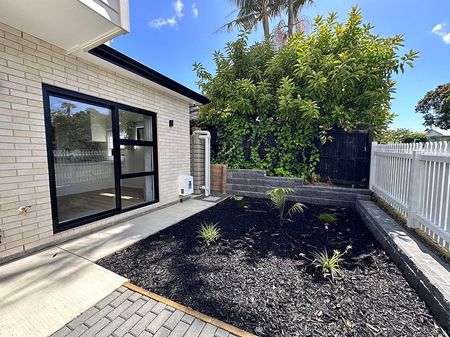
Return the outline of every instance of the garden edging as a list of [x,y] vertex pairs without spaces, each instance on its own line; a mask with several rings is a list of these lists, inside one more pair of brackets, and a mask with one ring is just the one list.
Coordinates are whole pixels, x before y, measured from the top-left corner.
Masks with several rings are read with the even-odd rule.
[[431,309],[437,321],[450,333],[450,268],[440,261],[430,249],[413,237],[400,225],[381,209],[375,202],[367,200],[357,200],[356,204],[356,208],[365,223],[370,230],[383,247],[387,253],[403,272],[404,276],[410,284]]

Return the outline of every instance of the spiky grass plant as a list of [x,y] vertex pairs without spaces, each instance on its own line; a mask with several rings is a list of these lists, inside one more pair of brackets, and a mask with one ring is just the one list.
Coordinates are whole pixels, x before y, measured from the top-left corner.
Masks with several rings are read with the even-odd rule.
[[320,269],[322,273],[323,277],[328,278],[326,277],[331,277],[331,279],[334,283],[336,277],[342,273],[341,264],[344,260],[343,256],[352,248],[349,244],[343,252],[337,250],[333,250],[333,255],[329,256],[326,248],[323,249],[323,251],[315,251],[312,255],[311,263],[316,269]]
[[336,222],[337,219],[335,215],[334,214],[326,213],[321,213],[319,216],[319,218],[322,222],[327,223],[331,223]]
[[272,207],[279,210],[279,225],[282,226],[293,214],[300,213],[304,212],[304,204],[300,203],[296,203],[288,210],[286,210],[286,204],[288,200],[288,195],[293,192],[293,188],[276,188],[266,192],[270,200]]
[[220,232],[220,228],[218,227],[218,223],[202,223],[198,231],[198,235],[197,237],[201,239],[207,246],[210,246],[210,244],[215,242],[219,239],[221,235]]

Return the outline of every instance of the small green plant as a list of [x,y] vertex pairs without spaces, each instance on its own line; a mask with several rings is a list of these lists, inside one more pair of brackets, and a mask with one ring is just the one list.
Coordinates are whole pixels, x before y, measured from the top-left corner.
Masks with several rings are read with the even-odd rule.
[[301,203],[295,203],[290,209],[286,211],[286,204],[288,200],[288,195],[293,192],[293,188],[276,188],[266,192],[271,202],[271,206],[279,210],[279,225],[282,226],[288,219],[286,218],[291,216],[296,213],[302,213],[305,206]]
[[198,231],[198,235],[197,237],[201,239],[207,246],[210,246],[210,244],[216,242],[220,237],[220,230],[218,226],[218,223],[202,223],[199,230]]
[[326,248],[323,249],[323,251],[315,251],[312,255],[312,259],[310,260],[312,264],[316,269],[320,269],[322,273],[323,277],[328,278],[326,277],[331,277],[331,279],[334,283],[336,277],[341,274],[342,270],[340,264],[344,260],[343,256],[352,248],[349,244],[343,252],[341,252],[338,250],[333,250],[333,255],[330,257]]
[[244,210],[248,207],[245,204],[245,203],[242,196],[235,195],[231,195],[230,198],[230,199],[238,201],[237,205],[236,207],[241,211],[246,211]]
[[337,222],[336,221],[337,219],[335,215],[334,214],[326,213],[321,213],[319,216],[319,218],[322,222],[330,224],[329,223]]

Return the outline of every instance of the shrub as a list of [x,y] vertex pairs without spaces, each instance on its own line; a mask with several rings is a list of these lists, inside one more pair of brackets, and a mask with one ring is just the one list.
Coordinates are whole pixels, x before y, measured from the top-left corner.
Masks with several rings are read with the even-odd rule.
[[266,193],[269,197],[273,208],[279,209],[279,219],[280,217],[279,225],[282,226],[287,220],[287,216],[291,217],[294,214],[303,212],[303,208],[306,207],[301,203],[295,203],[290,209],[286,211],[286,205],[289,193],[293,193],[293,189],[289,188],[278,188],[267,191]]
[[199,238],[208,246],[212,243],[216,242],[220,237],[220,230],[218,226],[218,223],[202,223],[199,230],[198,231],[198,235],[197,237]]
[[317,269],[321,270],[323,277],[331,277],[332,281],[334,281],[336,277],[341,274],[342,270],[340,265],[343,260],[343,256],[351,249],[351,246],[347,246],[343,253],[338,250],[334,250],[332,256],[330,257],[326,248],[323,249],[323,251],[315,251],[312,255],[313,259],[311,261],[312,265]]
[[373,125],[377,136],[392,121],[391,100],[396,88],[395,76],[407,66],[412,66],[417,53],[413,51],[404,54],[404,38],[400,35],[381,37],[370,23],[365,23],[360,8],[354,7],[346,18],[340,20],[334,12],[325,17],[319,16],[313,21],[309,34],[300,29],[285,45],[278,49],[269,41],[250,43],[248,34],[240,34],[237,40],[227,43],[224,51],[215,52],[212,58],[216,68],[210,72],[200,63],[194,64],[200,90],[213,102],[200,108],[199,127],[216,129],[218,149],[213,159],[218,162],[228,164],[228,168],[252,168],[265,169],[271,174],[307,177],[315,170],[319,157],[317,143],[332,141],[330,131],[335,127],[348,130],[362,123]]

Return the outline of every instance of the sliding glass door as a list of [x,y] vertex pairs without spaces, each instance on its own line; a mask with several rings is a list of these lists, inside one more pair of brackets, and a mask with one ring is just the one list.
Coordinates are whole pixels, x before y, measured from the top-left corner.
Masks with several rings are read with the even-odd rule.
[[50,183],[54,227],[55,233],[93,220],[152,203],[158,200],[157,175],[156,130],[156,115],[150,112],[45,85],[44,90],[44,98]]

